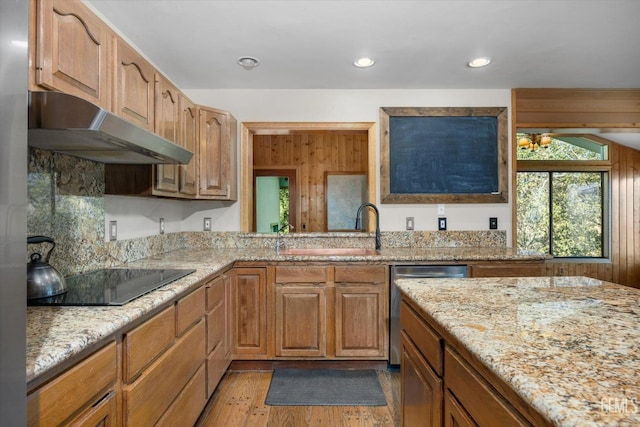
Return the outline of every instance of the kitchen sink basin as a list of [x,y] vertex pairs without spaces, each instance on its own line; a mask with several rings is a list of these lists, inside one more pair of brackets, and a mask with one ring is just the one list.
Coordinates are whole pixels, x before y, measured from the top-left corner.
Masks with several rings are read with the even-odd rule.
[[289,248],[280,250],[280,255],[290,255],[313,256],[338,256],[361,255],[380,255],[379,251],[374,249],[360,248]]

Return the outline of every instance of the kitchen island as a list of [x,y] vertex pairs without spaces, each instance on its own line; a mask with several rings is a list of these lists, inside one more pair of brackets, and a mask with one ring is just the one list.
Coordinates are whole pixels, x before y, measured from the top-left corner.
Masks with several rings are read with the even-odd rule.
[[[399,281],[405,310],[402,320],[405,334],[417,336],[415,319],[434,336],[431,348],[417,344],[421,339],[410,337],[408,347],[418,347],[434,372],[435,384],[444,384],[440,397],[445,403],[435,408],[444,408],[444,419],[456,418],[447,402],[448,397],[457,408],[472,403],[461,415],[483,426],[482,418],[489,419],[493,414],[477,412],[474,402],[484,397],[469,396],[470,378],[482,385],[478,390],[495,395],[496,410],[514,413],[514,425],[605,426],[640,426],[640,290],[584,277],[542,277],[537,278],[447,279],[411,279]],[[464,367],[467,382],[460,386],[460,366]],[[436,356],[427,356],[434,351]]]

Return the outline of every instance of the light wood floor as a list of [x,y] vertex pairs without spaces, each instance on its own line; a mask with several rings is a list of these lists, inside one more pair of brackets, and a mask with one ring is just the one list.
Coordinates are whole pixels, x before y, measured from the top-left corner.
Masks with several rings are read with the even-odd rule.
[[379,379],[387,400],[387,406],[272,406],[264,404],[273,371],[228,371],[225,375],[204,411],[197,425],[199,427],[231,427],[242,426],[251,427],[255,426],[292,427],[310,426],[325,427],[329,426],[360,427],[383,427],[400,425],[400,372],[383,370],[378,371]]

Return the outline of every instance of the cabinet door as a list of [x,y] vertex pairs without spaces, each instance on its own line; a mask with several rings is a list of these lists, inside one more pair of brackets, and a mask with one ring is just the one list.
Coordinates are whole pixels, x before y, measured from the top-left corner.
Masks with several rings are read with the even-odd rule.
[[231,138],[235,133],[235,121],[228,112],[209,108],[199,107],[199,157],[198,174],[199,188],[198,193],[200,197],[210,199],[231,200],[235,199],[235,184],[236,180],[235,173],[235,138]]
[[336,284],[335,291],[335,318],[336,326],[335,337],[336,349],[335,353],[337,357],[370,357],[387,358],[387,339],[387,304],[388,294],[384,285],[351,284]]
[[142,56],[122,40],[116,36],[115,49],[115,95],[113,111],[122,118],[154,133],[154,99],[155,90],[154,86],[155,70]]
[[188,99],[184,94],[179,94],[179,107],[180,111],[179,124],[179,145],[194,153],[194,155],[188,165],[179,165],[179,191],[181,194],[193,197],[197,194],[197,183],[196,179],[198,159],[199,153],[197,141],[198,123],[198,117],[195,104]]
[[444,427],[476,427],[477,425],[470,416],[459,403],[451,393],[447,390],[445,394],[444,407]]
[[80,2],[59,0],[39,0],[37,4],[38,18],[36,41],[36,85],[78,96],[104,108],[110,109],[110,81],[108,59],[109,44],[112,32],[102,21]]
[[441,426],[442,420],[443,382],[429,366],[411,341],[403,331],[401,339],[402,346],[401,359],[401,391],[402,425],[407,427],[416,426]]
[[[159,135],[175,143],[179,144],[179,121],[180,117],[179,102],[179,90],[161,74],[156,74],[157,78],[156,84],[155,107],[155,132]],[[179,166],[170,164],[160,164],[155,166],[155,190],[160,193],[177,193],[179,190]]]
[[266,290],[266,268],[259,267],[234,268],[232,292],[233,322],[233,352],[236,359],[245,356],[254,356],[267,355],[267,313]]
[[276,356],[290,356],[321,357],[325,355],[326,349],[326,287],[322,285],[276,285],[276,326],[275,330],[276,350]]

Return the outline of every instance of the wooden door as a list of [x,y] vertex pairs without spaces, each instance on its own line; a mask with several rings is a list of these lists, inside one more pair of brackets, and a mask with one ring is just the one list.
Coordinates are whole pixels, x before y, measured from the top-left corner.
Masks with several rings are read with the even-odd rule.
[[326,287],[322,285],[276,285],[276,327],[275,334],[276,356],[323,357],[326,352]]
[[232,291],[232,306],[234,311],[233,320],[233,351],[235,358],[252,357],[266,355],[267,351],[267,312],[266,289],[266,268],[259,267],[234,268]]
[[402,425],[409,427],[413,426],[438,427],[442,425],[443,389],[443,382],[429,366],[413,344],[403,331],[401,339],[402,346],[401,357],[401,391]]
[[36,38],[36,52],[35,76],[37,85],[78,96],[106,109],[110,109],[111,81],[108,62],[109,54],[109,44],[112,32],[99,18],[80,2],[59,0],[40,0],[37,2],[38,26]]
[[206,198],[217,198],[224,199],[231,193],[230,182],[230,162],[229,113],[211,108],[200,107],[199,118],[199,149],[200,161],[198,166],[199,196]]
[[112,391],[107,394],[97,403],[90,407],[67,425],[71,427],[116,427],[118,424],[116,420],[117,418],[117,409],[116,392]]
[[[166,139],[175,143],[179,144],[179,120],[181,116],[179,108],[179,99],[180,93],[178,89],[161,74],[156,74],[155,117],[155,132]],[[155,171],[155,191],[161,193],[177,193],[179,189],[179,166],[170,164],[159,164],[154,167]]]
[[154,85],[155,71],[152,65],[148,62],[143,57],[120,38],[116,37],[115,48],[115,89],[114,110],[117,115],[149,131],[154,132],[154,99],[155,90]]
[[194,153],[194,155],[188,165],[179,165],[179,193],[189,196],[195,196],[197,193],[197,168],[199,153],[197,141],[198,127],[198,119],[197,110],[195,104],[191,101],[182,93],[179,96],[179,107],[180,111],[179,116],[179,145]]

